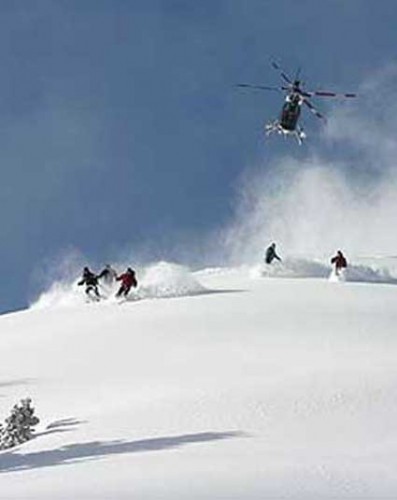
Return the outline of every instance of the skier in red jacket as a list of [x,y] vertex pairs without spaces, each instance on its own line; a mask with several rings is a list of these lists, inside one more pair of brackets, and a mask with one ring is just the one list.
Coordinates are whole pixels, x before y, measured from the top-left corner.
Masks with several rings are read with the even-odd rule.
[[117,281],[121,281],[121,285],[119,289],[116,294],[116,297],[127,297],[128,294],[131,288],[132,287],[136,288],[138,283],[137,282],[135,271],[129,267],[126,272],[116,278]]
[[347,267],[347,263],[346,259],[343,254],[340,250],[338,250],[336,256],[332,257],[331,260],[331,264],[334,264],[335,268],[335,275],[339,275],[341,271]]

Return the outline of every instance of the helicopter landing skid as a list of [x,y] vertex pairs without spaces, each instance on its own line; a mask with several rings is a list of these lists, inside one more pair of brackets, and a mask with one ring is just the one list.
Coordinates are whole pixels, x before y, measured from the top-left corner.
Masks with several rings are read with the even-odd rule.
[[302,128],[298,126],[295,130],[290,130],[284,129],[278,121],[276,121],[265,125],[266,135],[270,135],[271,133],[276,132],[285,136],[289,135],[293,135],[296,139],[299,145],[302,145],[304,139],[307,137],[305,133]]

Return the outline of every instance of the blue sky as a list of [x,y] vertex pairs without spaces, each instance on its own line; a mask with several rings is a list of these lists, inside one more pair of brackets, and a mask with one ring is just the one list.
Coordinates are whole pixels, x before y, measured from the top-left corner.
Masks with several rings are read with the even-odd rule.
[[[273,85],[279,83],[278,75],[268,64],[273,57],[292,73],[300,65],[307,85],[351,92],[372,72],[395,59],[397,4],[392,0],[299,0],[39,0],[1,1],[0,6],[0,145],[1,254],[0,312],[24,307],[38,287],[38,269],[49,269],[49,264],[72,248],[97,265],[119,258],[120,254],[140,255],[149,260],[178,258],[175,242],[181,239],[199,241],[232,218],[237,183],[244,170],[260,160],[266,169],[266,162],[285,154],[304,155],[310,144],[300,148],[277,137],[263,141],[262,124],[278,115],[282,97],[271,93],[248,93],[232,87],[240,81]],[[319,141],[318,124],[313,116],[303,117],[313,145]],[[316,102],[325,113],[330,103]]]

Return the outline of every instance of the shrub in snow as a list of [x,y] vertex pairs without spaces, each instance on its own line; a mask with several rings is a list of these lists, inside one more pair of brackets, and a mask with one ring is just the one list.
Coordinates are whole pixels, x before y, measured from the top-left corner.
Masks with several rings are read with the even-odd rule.
[[20,404],[14,405],[10,415],[5,421],[5,425],[0,427],[0,449],[8,449],[31,439],[34,431],[33,427],[39,423],[39,419],[34,414],[34,409],[31,405],[31,398],[21,399]]

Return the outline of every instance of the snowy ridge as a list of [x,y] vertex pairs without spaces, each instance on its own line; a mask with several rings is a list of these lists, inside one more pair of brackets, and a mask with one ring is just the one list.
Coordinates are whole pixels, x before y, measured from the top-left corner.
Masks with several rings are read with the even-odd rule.
[[[160,262],[149,266],[138,273],[138,286],[137,290],[132,290],[128,299],[132,301],[147,298],[167,298],[187,296],[203,293],[207,291],[186,267],[177,264],[165,262]],[[31,306],[32,309],[39,309],[51,307],[74,307],[82,304],[86,302],[84,287],[77,285],[78,279],[72,282],[55,282],[47,291],[43,292],[40,296]],[[102,283],[99,285],[101,296],[109,301],[102,301],[103,304],[114,301],[114,295],[118,287],[117,283],[112,287],[108,287]]]
[[[138,277],[139,285],[137,290],[132,290],[127,300],[132,301],[144,299],[182,297],[201,294],[211,291],[199,281],[214,276],[234,276],[245,275],[254,279],[259,278],[313,278],[328,279],[336,281],[393,284],[397,284],[397,279],[387,267],[382,267],[366,265],[349,265],[344,274],[343,279],[337,279],[333,276],[331,267],[317,260],[311,260],[300,258],[287,258],[281,262],[274,261],[271,265],[261,264],[251,266],[207,268],[193,273],[186,267],[173,263],[159,262],[141,270]],[[31,309],[38,309],[56,307],[76,307],[86,302],[84,288],[77,285],[78,279],[72,282],[60,281],[53,283],[49,289],[42,293],[36,301],[31,305]],[[115,301],[114,296],[118,288],[117,284],[109,288],[101,282],[100,287],[101,296],[108,299],[101,304],[111,303]]]

